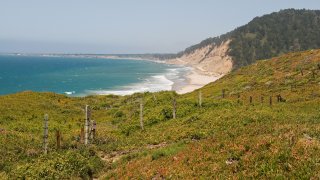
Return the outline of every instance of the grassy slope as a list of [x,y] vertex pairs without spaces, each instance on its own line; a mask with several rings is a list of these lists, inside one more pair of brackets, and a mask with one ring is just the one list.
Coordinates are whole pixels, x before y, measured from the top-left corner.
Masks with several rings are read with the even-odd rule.
[[[2,160],[0,164],[0,176],[29,176],[25,172],[32,173],[34,177],[41,177],[42,166],[50,172],[53,176],[57,174],[62,178],[66,174],[84,177],[90,170],[97,175],[99,173],[108,178],[140,177],[145,178],[157,177],[176,178],[214,177],[219,178],[246,177],[284,177],[297,176],[307,178],[320,178],[320,164],[320,93],[319,89],[320,71],[317,66],[320,61],[320,49],[302,52],[294,53],[264,61],[259,61],[255,64],[240,69],[201,89],[203,96],[203,106],[199,107],[197,103],[198,91],[179,96],[170,92],[148,93],[122,97],[114,96],[92,96],[84,98],[69,98],[65,96],[48,93],[40,93],[26,92],[0,97],[0,128],[4,129],[0,133],[0,155]],[[83,122],[85,104],[91,105],[93,109],[93,117],[98,123],[98,137],[95,144],[89,150],[85,150],[76,140]],[[50,155],[58,153],[67,165],[62,171],[56,171],[56,164],[61,162],[54,157],[41,156],[42,120],[44,113],[48,113],[50,118]],[[106,154],[124,151],[131,152],[115,163],[106,163],[103,167],[97,156],[97,152]],[[69,159],[80,154],[84,164],[88,161],[90,165],[86,170],[76,167],[72,173],[66,171],[73,162]],[[145,131],[141,131],[139,127],[139,103],[137,99],[144,97],[145,109],[144,115],[145,125]],[[56,152],[54,144],[54,129],[61,129],[63,136],[63,149]],[[172,96],[177,98],[177,119],[172,119]],[[151,150],[150,145],[159,144],[164,142],[168,145],[164,147]],[[39,168],[32,169],[30,163],[40,161],[44,162]],[[282,94],[286,102],[276,102],[275,95]],[[226,98],[221,99],[221,89],[226,89]],[[273,96],[273,105],[269,106],[269,96]],[[253,104],[249,104],[249,96],[253,96]],[[240,94],[240,103],[237,102],[237,94]],[[315,78],[310,72],[315,71]],[[303,77],[300,72],[301,68],[303,72]],[[263,96],[264,102],[260,103]]]

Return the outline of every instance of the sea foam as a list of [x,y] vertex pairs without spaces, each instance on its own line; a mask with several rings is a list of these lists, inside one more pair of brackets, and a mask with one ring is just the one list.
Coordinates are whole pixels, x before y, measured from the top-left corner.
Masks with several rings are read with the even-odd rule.
[[168,91],[173,89],[173,85],[178,82],[179,84],[179,81],[185,81],[185,73],[189,71],[191,69],[184,67],[174,67],[176,68],[171,68],[167,69],[165,73],[151,76],[144,79],[141,79],[141,82],[137,83],[130,84],[125,86],[116,87],[110,90],[90,90],[86,91],[86,94],[105,95],[111,95],[109,94],[118,95],[129,95],[140,92],[151,92]]

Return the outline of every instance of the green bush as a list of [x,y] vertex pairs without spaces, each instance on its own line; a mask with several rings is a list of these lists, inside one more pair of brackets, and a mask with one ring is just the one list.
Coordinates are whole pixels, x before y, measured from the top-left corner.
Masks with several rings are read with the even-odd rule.
[[167,120],[172,119],[173,115],[172,112],[172,108],[165,107],[161,110],[160,115],[160,119],[163,120]]
[[26,163],[16,166],[14,170],[11,172],[10,177],[16,179],[68,179],[72,177],[79,177],[85,179],[92,177],[93,173],[97,172],[101,168],[102,164],[99,158],[95,156],[96,155],[89,150],[77,151],[70,151],[62,152],[60,153],[54,152],[47,155],[43,155],[38,158]]

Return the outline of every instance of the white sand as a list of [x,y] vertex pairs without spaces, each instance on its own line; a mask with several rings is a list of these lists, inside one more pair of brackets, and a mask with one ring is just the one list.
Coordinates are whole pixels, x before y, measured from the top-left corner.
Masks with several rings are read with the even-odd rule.
[[213,82],[222,77],[224,75],[206,75],[197,70],[194,69],[188,76],[187,74],[188,81],[188,85],[182,87],[177,89],[176,92],[179,94],[183,94],[191,92],[204,86],[211,82]]

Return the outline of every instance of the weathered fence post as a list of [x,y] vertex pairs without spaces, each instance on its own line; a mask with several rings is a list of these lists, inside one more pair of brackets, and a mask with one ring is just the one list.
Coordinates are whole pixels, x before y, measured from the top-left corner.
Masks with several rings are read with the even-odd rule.
[[140,125],[142,130],[144,130],[143,117],[143,100],[141,97],[140,104]]
[[249,99],[250,103],[251,105],[253,101],[253,100],[252,96],[251,95]]
[[272,106],[272,96],[270,96],[269,101],[269,105]]
[[91,115],[90,108],[87,104],[86,107],[85,111],[86,110],[85,129],[85,141],[84,139],[85,145],[89,144],[89,133],[90,117]]
[[57,142],[56,146],[57,144],[57,149],[60,149],[61,145],[61,134],[59,130],[56,130],[56,144]]
[[222,98],[225,98],[225,89],[222,89]]
[[237,103],[240,103],[240,94],[238,94],[237,99]]
[[84,129],[85,128],[81,127],[80,136],[80,143],[84,143]]
[[44,119],[44,131],[43,142],[44,154],[47,154],[48,150],[48,114],[45,114]]
[[176,100],[174,96],[173,101],[173,119],[176,119]]
[[200,89],[198,96],[199,106],[202,107],[202,93]]

